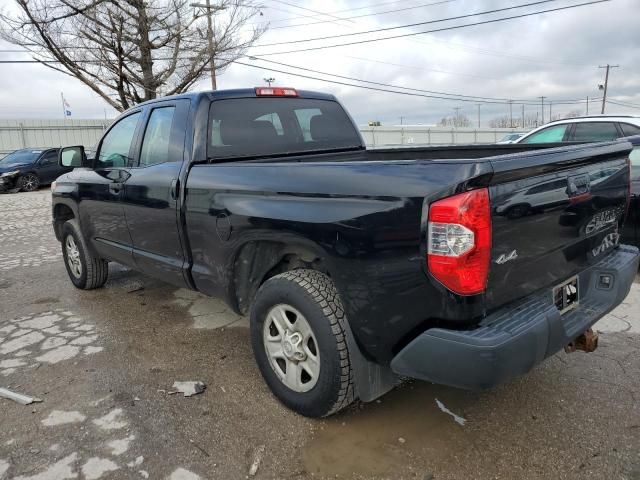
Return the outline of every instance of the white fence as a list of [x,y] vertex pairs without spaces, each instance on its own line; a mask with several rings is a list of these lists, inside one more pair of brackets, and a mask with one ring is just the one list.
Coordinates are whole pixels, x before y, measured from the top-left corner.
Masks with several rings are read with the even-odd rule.
[[[95,145],[109,124],[110,120],[0,120],[0,156],[17,149],[34,147],[52,147],[78,145],[89,147]],[[509,133],[523,131],[515,129],[482,129],[414,126],[398,127],[381,126],[377,127],[361,126],[360,130],[367,145],[373,147],[400,145],[460,144],[483,143],[495,143]]]
[[399,145],[422,145],[453,144],[496,143],[509,133],[525,133],[525,130],[504,128],[488,129],[409,126],[403,127],[399,126],[393,127],[382,126],[378,127],[367,127],[360,127],[360,131],[367,145],[377,147]]
[[52,147],[78,145],[93,146],[100,138],[104,131],[111,122],[107,120],[0,120],[0,156],[17,149],[36,147]]

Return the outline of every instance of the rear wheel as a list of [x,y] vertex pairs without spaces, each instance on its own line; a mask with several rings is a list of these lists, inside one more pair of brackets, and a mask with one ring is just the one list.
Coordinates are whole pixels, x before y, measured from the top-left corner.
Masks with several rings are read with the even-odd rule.
[[331,279],[320,272],[309,270],[295,270],[272,277],[258,291],[251,312],[251,334],[253,351],[264,379],[277,398],[288,407],[306,416],[319,417],[330,415],[349,405],[354,399],[353,376],[345,332],[346,317],[337,291]]
[[76,221],[70,220],[65,222],[62,228],[62,251],[68,275],[73,284],[78,288],[87,290],[102,287],[106,282],[108,274],[108,262],[100,258],[92,256],[87,248]]
[[40,185],[39,179],[36,174],[32,173],[27,173],[18,179],[17,185],[21,191],[29,192],[34,191],[38,189]]

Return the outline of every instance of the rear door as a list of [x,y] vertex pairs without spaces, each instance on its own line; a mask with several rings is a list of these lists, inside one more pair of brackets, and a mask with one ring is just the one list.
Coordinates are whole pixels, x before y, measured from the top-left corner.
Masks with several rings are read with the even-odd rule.
[[629,144],[621,142],[613,144],[588,145],[558,149],[551,149],[522,157],[512,156],[505,158],[497,157],[493,164],[495,172],[490,194],[492,205],[492,256],[487,297],[489,308],[498,306],[536,291],[562,282],[587,266],[600,260],[617,244],[629,193]]
[[183,163],[188,114],[190,103],[188,99],[154,103],[146,108],[141,135],[125,187],[123,201],[127,223],[133,244],[133,255],[136,266],[140,271],[180,286],[187,285],[182,271],[185,260],[179,226],[178,194],[181,187],[178,180]]

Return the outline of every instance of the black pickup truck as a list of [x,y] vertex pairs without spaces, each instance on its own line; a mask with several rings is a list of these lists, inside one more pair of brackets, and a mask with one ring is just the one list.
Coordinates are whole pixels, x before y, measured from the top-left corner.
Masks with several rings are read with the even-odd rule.
[[261,373],[276,396],[289,407],[307,416],[328,416],[358,398],[368,402],[391,389],[402,375],[467,389],[489,388],[524,373],[564,347],[594,348],[590,327],[625,298],[638,269],[638,249],[619,244],[619,233],[629,201],[629,142],[613,142],[552,148],[547,145],[464,146],[367,150],[352,120],[332,95],[282,88],[258,88],[186,94],[143,103],[122,114],[104,135],[92,160],[87,158],[81,146],[62,149],[59,163],[75,170],[59,178],[53,188],[53,224],[71,281],[77,288],[92,289],[106,284],[109,262],[117,262],[173,284],[223,298],[237,312],[250,315],[252,347]]

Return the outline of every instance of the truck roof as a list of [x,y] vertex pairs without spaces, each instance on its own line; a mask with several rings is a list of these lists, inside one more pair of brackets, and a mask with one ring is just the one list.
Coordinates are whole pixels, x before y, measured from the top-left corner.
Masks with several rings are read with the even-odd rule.
[[[196,102],[204,98],[212,99],[235,98],[249,98],[253,97],[257,98],[256,91],[257,86],[252,88],[227,89],[221,90],[209,90],[193,92],[189,92],[170,96],[161,97],[135,105],[135,107],[142,106],[172,99],[188,99]],[[304,98],[324,100],[337,101],[334,95],[320,92],[294,89],[298,93],[298,97],[276,97],[279,98]],[[274,88],[293,88],[291,87],[271,87]]]

